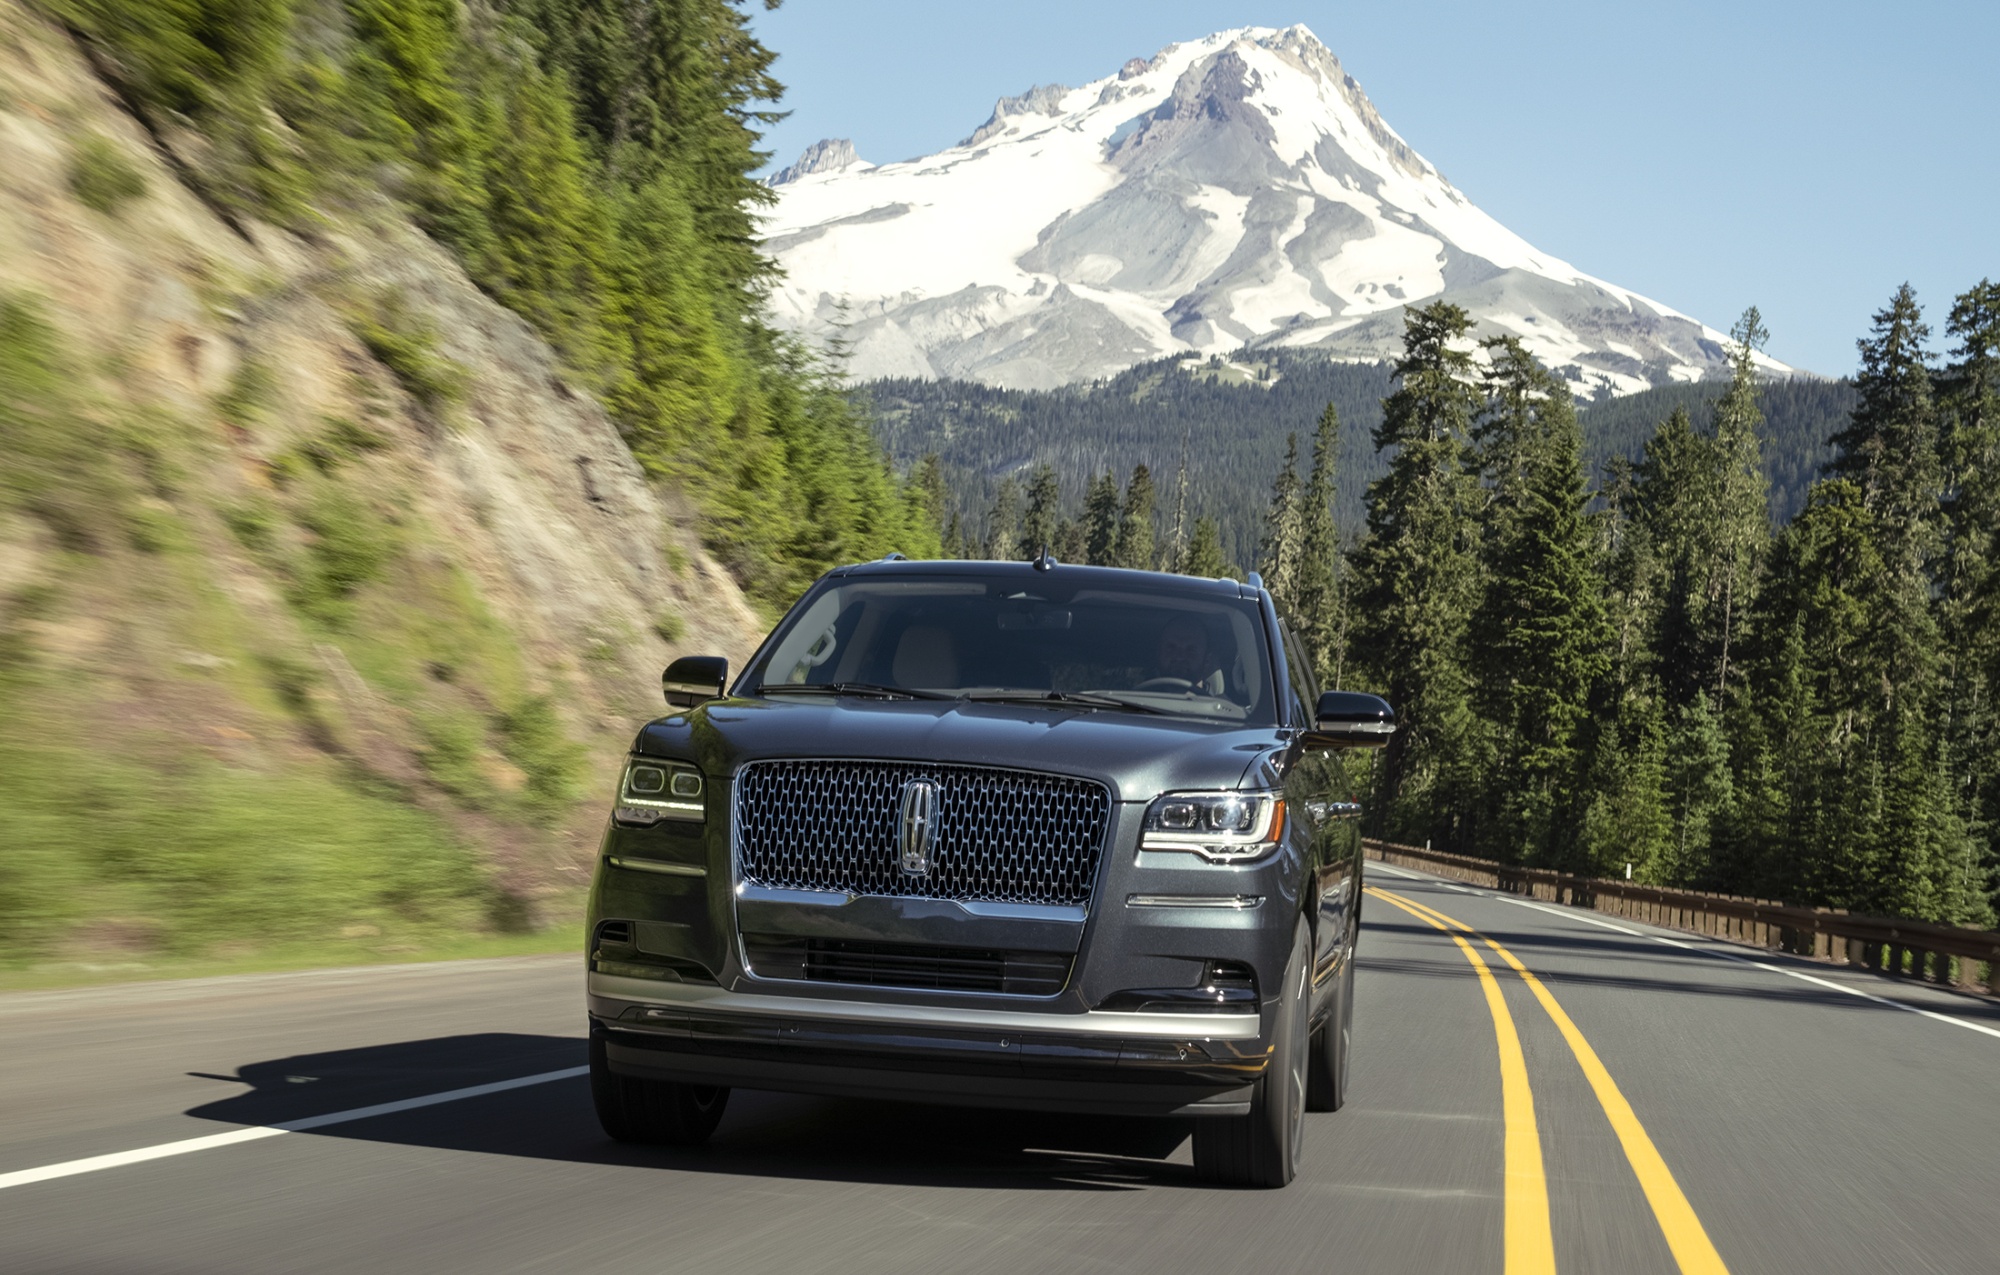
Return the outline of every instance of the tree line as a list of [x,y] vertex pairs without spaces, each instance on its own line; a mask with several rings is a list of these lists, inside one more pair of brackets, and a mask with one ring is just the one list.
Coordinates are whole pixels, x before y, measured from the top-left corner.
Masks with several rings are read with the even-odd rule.
[[[1141,461],[1163,479],[1175,469],[1184,443],[1193,458],[1192,513],[1215,519],[1225,555],[1240,564],[1255,562],[1260,542],[1262,501],[1289,434],[1307,426],[1330,401],[1345,424],[1335,471],[1335,521],[1346,531],[1358,530],[1365,522],[1367,485],[1383,474],[1387,459],[1370,442],[1393,377],[1388,363],[1340,364],[1313,350],[1260,349],[1210,359],[1168,358],[1141,364],[1099,381],[1045,390],[1016,390],[965,381],[875,380],[860,387],[875,416],[878,436],[899,464],[908,468],[934,452],[946,471],[950,508],[982,536],[1001,481],[1011,473],[1023,485],[1041,461],[1055,466],[1069,512],[1083,506],[1088,476],[1108,470],[1125,477]],[[1763,385],[1764,458],[1775,516],[1787,520],[1803,508],[1806,489],[1829,454],[1827,441],[1855,405],[1852,382],[1796,377]],[[1671,383],[1628,395],[1578,403],[1587,471],[1599,488],[1610,462],[1637,459],[1655,427],[1676,405],[1705,420],[1724,389],[1724,382]]]
[[656,476],[679,482],[700,505],[707,544],[766,608],[780,608],[827,565],[889,551],[935,552],[934,512],[890,467],[859,408],[824,359],[766,324],[763,303],[775,270],[757,242],[756,215],[774,196],[753,174],[769,158],[757,145],[782,90],[738,0],[37,0],[74,33],[134,111],[164,140],[198,132],[202,145],[170,147],[182,176],[218,213],[240,226],[256,220],[316,240],[334,223],[366,228],[386,206],[399,209],[456,255],[476,285],[529,320],[558,351],[570,376],[602,400],[642,463]]
[[[1983,281],[1953,301],[1941,360],[1912,290],[1900,288],[1861,341],[1851,404],[1794,519],[1774,519],[1763,395],[1752,356],[1768,337],[1754,307],[1733,328],[1728,384],[1699,419],[1682,405],[1657,423],[1634,460],[1613,459],[1593,483],[1570,389],[1512,337],[1471,341],[1472,317],[1448,302],[1407,310],[1405,344],[1370,438],[1384,468],[1365,487],[1365,528],[1344,537],[1333,514],[1343,451],[1341,410],[1328,403],[1303,456],[1295,433],[1270,490],[1254,561],[1328,685],[1381,692],[1397,707],[1402,727],[1376,767],[1370,829],[1377,836],[1518,863],[1681,886],[1964,924],[1992,924],[2000,854],[2000,569],[2000,285]],[[955,518],[944,533],[947,553],[1026,558],[1048,544],[1063,560],[1229,575],[1212,517],[1188,518],[1190,465],[1185,449],[1162,501],[1150,467],[1137,465],[1123,489],[1111,473],[1088,475],[1081,512],[1065,518],[1054,465],[1000,480],[982,540]]]

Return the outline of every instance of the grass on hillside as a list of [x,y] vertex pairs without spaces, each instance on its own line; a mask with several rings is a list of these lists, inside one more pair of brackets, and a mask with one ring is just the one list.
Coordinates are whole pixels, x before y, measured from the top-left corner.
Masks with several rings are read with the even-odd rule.
[[[16,568],[0,578],[0,986],[573,947],[582,886],[536,904],[547,931],[529,934],[527,902],[500,887],[489,859],[449,817],[452,800],[530,845],[576,809],[585,760],[543,695],[535,694],[515,641],[417,516],[379,431],[347,420],[325,420],[299,440],[270,439],[272,386],[260,374],[239,377],[216,408],[275,458],[269,488],[241,487],[211,434],[149,409],[95,397],[76,359],[32,304],[0,295],[0,552]],[[450,722],[457,786],[440,776],[426,789],[416,721]],[[247,610],[229,572],[267,572],[288,616]],[[380,762],[399,748],[416,755],[415,775]]]
[[0,994],[68,989],[118,983],[222,977],[324,969],[551,955],[582,955],[585,936],[580,921],[569,921],[524,934],[444,937],[425,944],[373,944],[366,937],[265,948],[243,956],[54,961],[27,966],[0,966]]

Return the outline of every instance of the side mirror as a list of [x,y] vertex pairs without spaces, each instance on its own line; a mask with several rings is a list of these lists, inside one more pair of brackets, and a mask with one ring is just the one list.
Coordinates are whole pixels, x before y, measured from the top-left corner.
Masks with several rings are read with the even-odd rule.
[[1324,748],[1384,748],[1397,727],[1394,710],[1385,700],[1370,694],[1329,690],[1321,695],[1316,707],[1314,726],[1307,739],[1308,746]]
[[689,709],[723,696],[728,673],[728,663],[725,658],[714,656],[690,656],[677,659],[666,668],[662,677],[664,696],[668,705],[676,708]]

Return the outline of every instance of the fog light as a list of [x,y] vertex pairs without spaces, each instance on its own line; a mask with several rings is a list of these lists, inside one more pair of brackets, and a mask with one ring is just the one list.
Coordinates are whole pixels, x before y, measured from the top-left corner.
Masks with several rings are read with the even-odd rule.
[[649,826],[657,822],[665,816],[665,812],[658,808],[642,806],[621,804],[614,809],[614,817],[621,823]]

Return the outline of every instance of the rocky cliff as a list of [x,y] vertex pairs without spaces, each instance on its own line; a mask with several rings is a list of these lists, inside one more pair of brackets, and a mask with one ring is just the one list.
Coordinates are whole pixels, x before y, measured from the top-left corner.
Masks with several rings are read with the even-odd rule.
[[[406,950],[439,933],[532,927],[571,913],[622,748],[638,722],[659,711],[658,670],[679,652],[749,653],[764,625],[724,572],[703,553],[685,502],[648,482],[597,401],[568,381],[531,327],[478,291],[452,260],[383,199],[302,234],[218,214],[178,179],[181,155],[127,112],[65,32],[11,0],[0,3],[0,443],[0,772],[0,956],[73,958],[324,942]],[[245,883],[235,913],[209,915],[186,894],[235,889],[219,865],[261,856],[321,894],[308,905],[267,906],[281,882]],[[437,873],[405,889],[362,832],[379,824]],[[159,876],[148,839],[208,862],[206,885]],[[315,835],[344,866],[297,851]],[[240,808],[291,802],[297,810],[265,810],[245,828]]]

